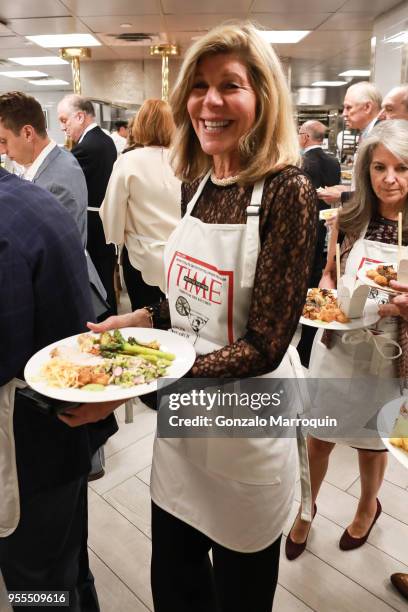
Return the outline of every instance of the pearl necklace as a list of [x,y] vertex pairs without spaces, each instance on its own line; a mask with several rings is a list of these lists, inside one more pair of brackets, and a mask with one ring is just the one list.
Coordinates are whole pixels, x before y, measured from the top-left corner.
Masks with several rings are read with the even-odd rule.
[[212,183],[218,186],[228,186],[233,184],[237,182],[239,178],[239,175],[232,176],[220,179],[215,176],[214,172],[212,172],[210,176]]

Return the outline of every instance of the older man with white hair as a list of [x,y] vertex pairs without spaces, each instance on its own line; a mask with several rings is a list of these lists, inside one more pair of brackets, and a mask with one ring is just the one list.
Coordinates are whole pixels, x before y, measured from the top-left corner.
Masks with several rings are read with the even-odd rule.
[[408,84],[402,84],[402,85],[395,87],[389,91],[383,99],[381,117],[382,118],[387,120],[400,119],[408,120]]
[[[360,130],[360,141],[367,137],[370,132],[380,118],[382,97],[378,89],[372,83],[364,81],[352,85],[347,89],[343,105],[343,116],[345,124],[348,129]],[[333,204],[339,200],[342,192],[351,190],[348,186],[341,185],[337,185],[319,192],[319,197],[329,204]]]

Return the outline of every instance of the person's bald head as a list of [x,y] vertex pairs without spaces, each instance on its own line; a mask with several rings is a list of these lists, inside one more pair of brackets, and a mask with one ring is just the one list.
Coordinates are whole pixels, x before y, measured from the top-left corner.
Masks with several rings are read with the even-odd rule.
[[325,125],[320,122],[316,120],[309,120],[302,124],[299,129],[299,143],[301,148],[304,149],[310,146],[322,145],[327,129]]
[[382,118],[387,120],[400,119],[408,120],[408,84],[403,84],[403,85],[395,87],[389,91],[383,99],[382,108]]
[[88,99],[82,96],[75,94],[68,94],[58,103],[57,111],[61,129],[65,132],[68,137],[77,142],[85,130],[95,119],[95,112],[92,102]]
[[349,87],[346,92],[343,105],[343,115],[347,128],[353,129],[363,130],[380,114],[382,98],[380,92],[372,83],[366,82],[359,82]]

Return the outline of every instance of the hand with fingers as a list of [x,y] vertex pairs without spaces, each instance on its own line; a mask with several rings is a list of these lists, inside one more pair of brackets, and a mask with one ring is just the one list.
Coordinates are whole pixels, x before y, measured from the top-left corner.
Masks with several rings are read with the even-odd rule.
[[142,308],[130,313],[108,317],[105,321],[98,323],[88,322],[87,326],[92,332],[99,333],[116,329],[128,327],[152,327],[152,323],[150,315],[146,309]]
[[400,283],[396,281],[390,281],[390,287],[398,291],[403,292],[399,295],[398,295],[391,300],[389,304],[384,304],[379,307],[379,312],[381,317],[396,316],[400,316],[406,321],[408,321],[408,285]]
[[83,404],[77,407],[69,408],[63,413],[59,414],[58,418],[70,427],[78,427],[83,425],[97,422],[106,418],[117,408],[124,403],[122,399],[115,401],[111,401],[95,403],[89,403]]

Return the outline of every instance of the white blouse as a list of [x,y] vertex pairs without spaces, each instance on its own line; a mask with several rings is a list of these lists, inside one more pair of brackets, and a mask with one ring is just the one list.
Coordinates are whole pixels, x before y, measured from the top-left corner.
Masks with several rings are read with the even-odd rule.
[[169,149],[151,146],[137,149],[121,155],[115,163],[100,212],[107,243],[125,244],[128,250],[129,259],[133,267],[140,271],[146,283],[165,290],[165,284],[163,262],[163,249],[168,237],[180,220],[181,182],[175,177],[169,162]]

